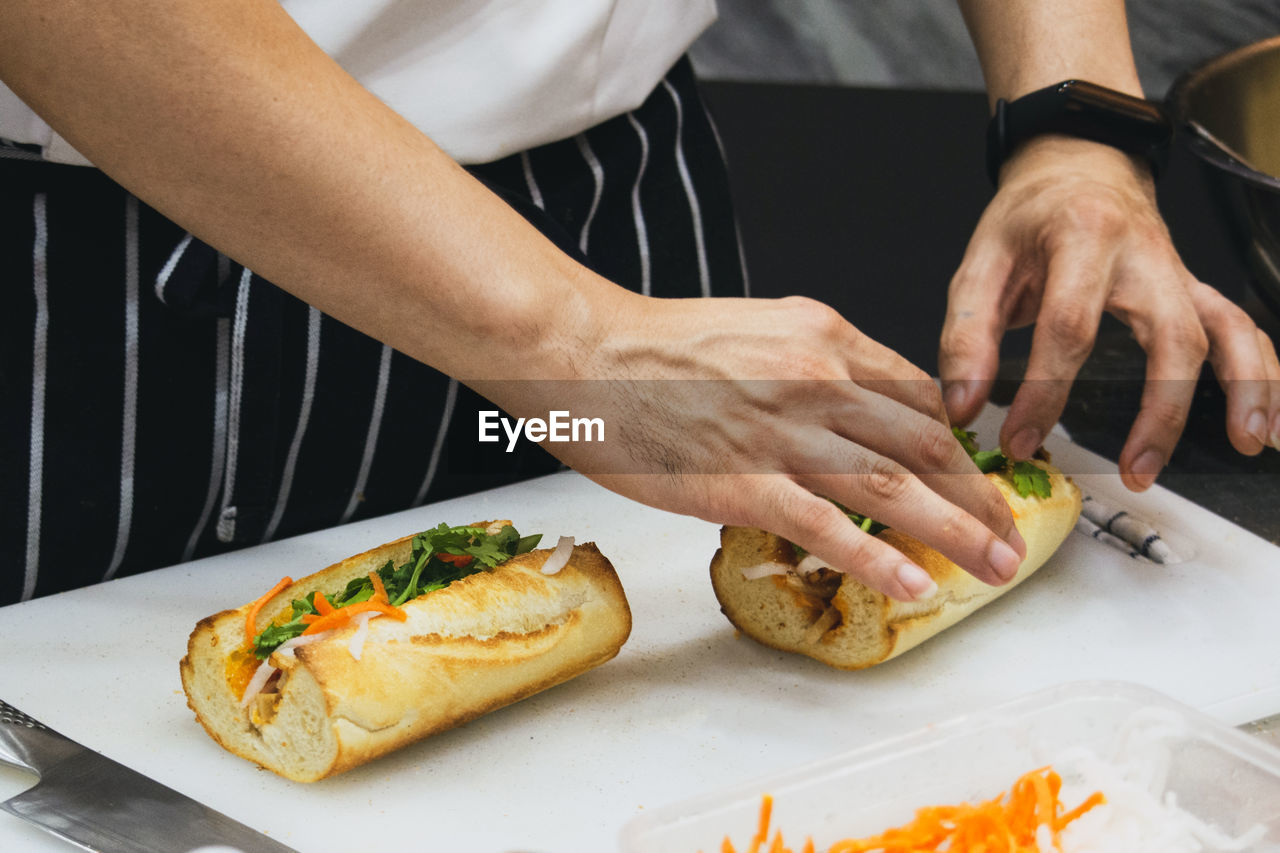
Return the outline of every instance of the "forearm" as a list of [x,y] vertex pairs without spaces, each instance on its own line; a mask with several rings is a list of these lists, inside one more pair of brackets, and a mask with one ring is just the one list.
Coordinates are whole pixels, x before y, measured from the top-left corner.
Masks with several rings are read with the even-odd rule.
[[1052,3],[1041,0],[958,0],[981,62],[991,104],[1000,98],[1009,100],[1066,79],[1081,79],[1135,95],[1142,93],[1130,45],[1123,0],[1080,0],[1070,3]]
[[95,164],[159,211],[300,298],[421,360],[461,377],[568,374],[571,363],[552,329],[510,319],[554,313],[567,320],[559,327],[576,331],[600,326],[585,317],[617,290],[572,262],[419,132],[359,85],[313,43],[274,0],[95,0],[13,0],[0,8],[0,77]]
[[[543,413],[554,390],[557,406],[610,423],[612,442],[565,442],[553,447],[563,461],[638,501],[724,523],[767,527],[892,595],[913,599],[933,583],[898,552],[853,526],[825,495],[901,528],[992,584],[1010,578],[1025,549],[999,490],[979,476],[947,427],[935,386],[918,369],[859,333],[833,310],[807,300],[649,299],[628,294],[573,262],[328,59],[271,0],[8,0],[0,6],[0,77],[91,161],[170,218],[321,310],[460,378],[514,414]],[[543,383],[498,380],[578,376],[623,381]],[[828,383],[815,400],[810,382],[740,382],[797,378]]]

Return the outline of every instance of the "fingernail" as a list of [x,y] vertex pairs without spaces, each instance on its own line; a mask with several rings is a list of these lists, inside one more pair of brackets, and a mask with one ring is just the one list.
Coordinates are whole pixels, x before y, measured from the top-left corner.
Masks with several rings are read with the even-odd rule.
[[1266,417],[1263,411],[1259,410],[1255,410],[1248,416],[1244,430],[1261,444],[1266,445],[1268,441]]
[[1000,540],[994,539],[988,549],[987,555],[988,563],[994,572],[1001,580],[1006,582],[1013,578],[1019,567],[1021,559],[1011,546]]
[[1270,443],[1273,448],[1280,450],[1280,412],[1273,419],[1271,424]]
[[970,401],[972,394],[969,381],[954,381],[948,384],[944,392],[944,400],[949,413],[953,414],[964,410]]
[[901,563],[896,571],[896,577],[899,583],[905,588],[915,601],[923,600],[932,596],[937,590],[937,586],[929,574],[917,566],[911,563]]
[[1158,451],[1151,449],[1140,454],[1132,465],[1132,475],[1135,481],[1144,489],[1149,488],[1155,481],[1158,475],[1164,466],[1164,458]]
[[1040,432],[1034,428],[1025,428],[1017,433],[1010,442],[1009,451],[1016,459],[1029,459],[1040,448],[1043,438]]

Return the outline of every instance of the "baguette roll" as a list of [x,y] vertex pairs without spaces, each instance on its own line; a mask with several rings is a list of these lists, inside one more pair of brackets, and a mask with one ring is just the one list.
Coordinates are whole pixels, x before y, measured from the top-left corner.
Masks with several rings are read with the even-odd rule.
[[[615,570],[592,542],[574,547],[567,563],[554,574],[541,571],[552,549],[530,551],[403,603],[404,621],[383,616],[332,630],[313,643],[274,650],[267,661],[280,671],[267,688],[243,705],[244,669],[258,664],[246,644],[245,623],[250,604],[202,619],[193,632],[179,670],[189,706],[211,737],[227,750],[294,781],[310,782],[345,771],[393,750],[559,684],[613,658],[629,636],[632,616]],[[346,559],[286,587],[267,601],[260,612],[260,626],[288,619],[292,600],[337,589],[393,560],[397,565],[409,559],[412,536]]]
[[[872,589],[852,577],[824,567],[801,573],[795,548],[783,538],[756,528],[724,527],[710,570],[713,588],[725,616],[740,632],[767,646],[811,657],[838,669],[859,670],[887,661],[931,638],[1024,581],[1050,558],[1075,526],[1083,498],[1078,487],[1045,459],[1033,462],[1048,473],[1052,497],[1020,496],[1006,478],[994,473],[986,475],[999,488],[1012,510],[1016,525],[1027,546],[1027,555],[1012,581],[1002,586],[991,586],[980,581],[935,550],[898,531],[886,528],[877,535],[928,572],[939,588],[931,598],[913,602],[900,602]],[[750,579],[743,574],[758,575],[762,569],[772,572]]]

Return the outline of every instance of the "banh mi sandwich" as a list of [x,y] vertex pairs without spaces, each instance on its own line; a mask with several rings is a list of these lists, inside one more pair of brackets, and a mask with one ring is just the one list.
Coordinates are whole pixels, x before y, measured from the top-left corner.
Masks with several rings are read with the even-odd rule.
[[743,634],[767,646],[805,655],[840,669],[863,669],[894,658],[956,623],[1025,580],[1048,560],[1071,532],[1080,513],[1082,500],[1080,489],[1055,466],[1043,449],[1031,460],[1012,462],[999,451],[979,451],[972,433],[956,429],[956,434],[978,467],[999,489],[1011,507],[1018,531],[1027,544],[1027,555],[1011,582],[997,587],[981,582],[935,550],[898,531],[888,529],[857,513],[848,513],[851,521],[894,547],[930,574],[938,588],[930,598],[913,602],[896,601],[837,571],[780,537],[756,528],[723,527],[720,546],[711,563],[711,581],[723,613]]
[[295,582],[287,577],[256,601],[200,620],[193,632],[179,670],[190,707],[209,734],[224,748],[290,779],[308,783],[346,770],[424,737],[449,728],[563,682],[613,658],[629,636],[632,617],[613,565],[590,543],[579,545],[562,536],[554,549],[533,550],[540,537],[522,537],[507,520],[457,527],[445,525],[374,548]]

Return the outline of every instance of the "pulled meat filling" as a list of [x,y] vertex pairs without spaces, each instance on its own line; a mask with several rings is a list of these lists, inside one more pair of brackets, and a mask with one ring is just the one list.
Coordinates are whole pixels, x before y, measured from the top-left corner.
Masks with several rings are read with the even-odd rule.
[[820,568],[802,575],[789,571],[783,578],[784,585],[792,591],[798,601],[811,613],[812,620],[804,641],[815,644],[823,635],[841,625],[842,615],[832,602],[844,578],[843,574],[827,568]]
[[255,727],[260,728],[273,720],[277,710],[281,696],[279,690],[281,675],[281,671],[277,670],[271,676],[260,692],[255,696],[250,704],[250,721]]

